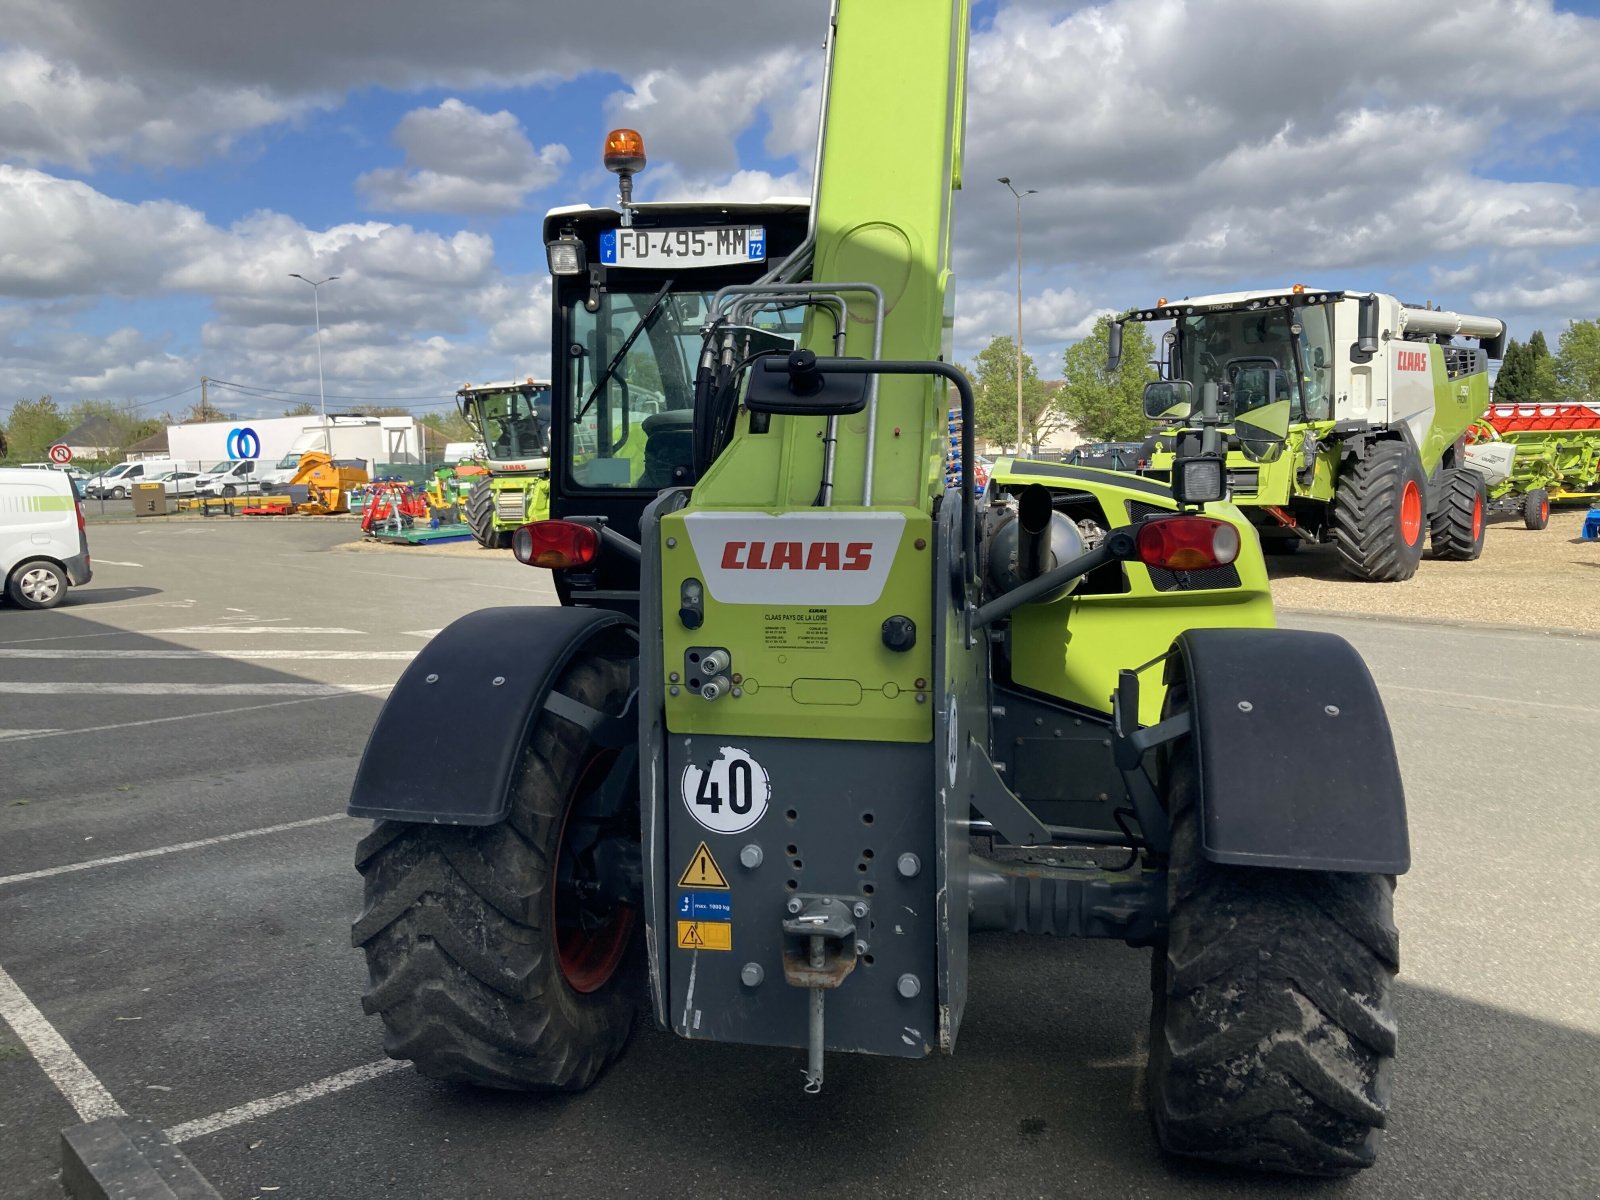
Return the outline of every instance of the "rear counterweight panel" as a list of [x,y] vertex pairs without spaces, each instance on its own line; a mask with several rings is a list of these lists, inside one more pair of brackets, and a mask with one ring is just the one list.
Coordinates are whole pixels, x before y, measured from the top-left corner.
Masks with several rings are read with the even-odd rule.
[[827,1049],[915,1057],[931,1054],[938,1044],[936,959],[938,928],[934,785],[930,747],[922,745],[700,735],[668,737],[664,781],[666,841],[664,926],[667,1022],[681,1037],[791,1047],[806,1046],[809,992],[784,981],[784,923],[791,898],[834,897],[850,906],[861,948],[854,968],[837,988],[826,991],[825,1022]]

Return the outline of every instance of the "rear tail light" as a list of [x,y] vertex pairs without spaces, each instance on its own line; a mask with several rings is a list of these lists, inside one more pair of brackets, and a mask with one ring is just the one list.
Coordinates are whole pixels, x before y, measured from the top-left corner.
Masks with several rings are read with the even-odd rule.
[[555,570],[570,569],[587,566],[597,557],[601,540],[598,531],[590,526],[561,520],[547,520],[529,523],[518,529],[513,536],[512,547],[516,558],[523,564]]
[[1172,570],[1194,570],[1226,565],[1235,561],[1240,548],[1240,536],[1236,527],[1218,519],[1199,516],[1179,515],[1170,517],[1149,519],[1139,525],[1135,536],[1139,559],[1147,565]]

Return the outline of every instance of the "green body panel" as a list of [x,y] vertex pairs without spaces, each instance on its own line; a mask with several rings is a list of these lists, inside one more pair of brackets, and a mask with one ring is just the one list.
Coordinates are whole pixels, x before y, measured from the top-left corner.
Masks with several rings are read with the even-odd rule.
[[[903,508],[898,510],[906,520],[880,600],[870,605],[755,603],[724,604],[706,596],[703,627],[692,630],[670,617],[662,624],[664,664],[689,682],[685,655],[692,647],[725,647],[731,651],[740,692],[710,704],[688,687],[668,685],[665,705],[667,729],[676,734],[736,732],[748,736],[925,742],[931,739],[927,683],[933,669],[932,614],[933,570],[932,523],[925,511]],[[706,580],[708,573],[692,547],[682,511],[661,518],[662,564],[669,614],[677,612],[680,580]],[[882,642],[881,625],[889,614],[911,617],[919,632],[917,643],[907,652],[889,651]],[[836,507],[828,513],[842,517],[868,510]]]
[[[664,611],[677,612],[679,584],[695,564],[682,521],[698,513],[902,513],[905,531],[879,600],[861,605],[810,604],[829,631],[827,652],[769,653],[764,649],[770,604],[717,604],[708,597],[704,628],[690,633],[667,621],[667,669],[687,644],[728,646],[735,670],[758,679],[756,694],[710,702],[685,694],[668,700],[668,728],[712,732],[924,742],[931,738],[930,704],[916,702],[912,683],[931,674],[932,505],[942,491],[948,402],[942,380],[880,377],[876,437],[870,436],[868,411],[839,419],[833,509],[812,508],[822,474],[824,418],[773,415],[766,433],[751,433],[748,414],[740,415],[733,439],[697,484],[687,508],[661,521]],[[886,359],[937,359],[947,347],[952,193],[958,182],[968,15],[966,0],[877,0],[841,6],[819,174],[813,280],[873,282],[884,291],[887,311],[880,353]],[[809,678],[858,680],[864,691],[859,704],[801,703],[790,685],[803,669]],[[871,303],[852,292],[846,355],[872,356]],[[896,655],[882,646],[881,624],[890,615],[911,616],[920,632],[917,647]],[[831,326],[813,319],[802,343],[822,355],[833,354]],[[868,441],[875,441],[873,500],[864,506]],[[826,698],[826,687],[800,690],[803,699]],[[882,690],[890,683],[905,690],[891,699]]]
[[1600,427],[1593,430],[1550,430],[1511,432],[1500,435],[1500,439],[1515,446],[1515,454],[1510,475],[1490,491],[1491,498],[1496,499],[1515,494],[1520,495],[1542,488],[1554,499],[1569,497],[1586,499],[1600,493]]
[[1431,475],[1439,465],[1444,453],[1458,441],[1470,426],[1481,418],[1487,410],[1490,402],[1489,380],[1486,372],[1449,379],[1446,370],[1444,348],[1439,345],[1428,345],[1429,365],[1433,380],[1434,404],[1433,417],[1418,447],[1424,472]]
[[[1240,585],[1224,589],[1159,592],[1143,564],[1127,563],[1124,569],[1129,590],[1124,594],[1069,595],[1053,603],[1026,605],[1012,614],[1010,636],[1011,673],[1014,683],[1083,707],[1109,713],[1118,671],[1139,665],[1165,654],[1178,634],[1189,628],[1273,628],[1275,621],[1262,551],[1245,515],[1232,503],[1207,504],[1205,515],[1230,522],[1240,530],[1240,553],[1235,563]],[[1070,489],[1094,494],[1113,528],[1130,524],[1128,501],[1176,509],[1169,496],[1164,502],[1142,488],[1117,484],[1115,473],[1105,471],[1106,483],[1073,480]],[[1030,472],[1026,461],[998,460],[991,473],[991,489],[1037,483],[1055,490],[1064,490],[1060,476]],[[1159,721],[1165,690],[1157,671],[1141,677],[1139,721],[1147,725]]]
[[[514,530],[531,521],[548,519],[549,515],[549,482],[547,474],[526,473],[510,475],[491,474],[486,480],[476,483],[474,487],[489,487],[496,496],[496,514],[493,526],[496,530],[505,531]],[[519,520],[506,519],[499,514],[499,496],[511,492],[527,493],[525,516]]]

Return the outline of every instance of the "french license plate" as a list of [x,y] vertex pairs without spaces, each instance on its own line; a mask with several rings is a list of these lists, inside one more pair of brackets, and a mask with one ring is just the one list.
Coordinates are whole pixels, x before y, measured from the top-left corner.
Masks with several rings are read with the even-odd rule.
[[766,243],[764,226],[700,229],[653,229],[621,228],[602,232],[599,241],[601,263],[609,266],[672,269],[733,265],[766,262]]

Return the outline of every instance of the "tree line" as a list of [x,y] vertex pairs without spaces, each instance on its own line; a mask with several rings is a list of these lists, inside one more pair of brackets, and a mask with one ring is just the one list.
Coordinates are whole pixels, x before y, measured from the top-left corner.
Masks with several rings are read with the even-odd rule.
[[1494,387],[1494,400],[1498,403],[1541,403],[1565,400],[1592,402],[1600,397],[1600,320],[1571,321],[1559,337],[1557,351],[1552,355],[1542,330],[1535,330],[1526,343],[1509,340]]
[[[109,460],[118,461],[128,448],[172,425],[204,421],[239,421],[239,414],[222,411],[214,403],[198,401],[180,414],[165,412],[150,418],[106,400],[84,399],[64,408],[49,394],[37,398],[17,401],[0,431],[0,465],[45,461],[48,449],[84,422],[97,417],[104,418],[112,429],[110,438],[100,443],[113,452]],[[470,441],[476,437],[460,414],[453,411],[417,414],[417,421],[434,429],[448,441]],[[358,405],[340,412],[364,416],[410,415],[407,409],[374,405]],[[320,409],[309,403],[298,403],[285,409],[282,416],[316,416]],[[89,460],[81,465],[94,466],[98,460]]]
[[[1106,371],[1112,317],[1103,314],[1089,336],[1067,348],[1062,361],[1062,379],[1058,382],[1041,381],[1033,355],[1022,353],[1022,441],[1028,452],[1037,453],[1045,439],[1071,428],[1093,441],[1140,441],[1150,433],[1154,425],[1143,416],[1142,396],[1145,384],[1158,378],[1154,367],[1155,347],[1144,325],[1133,321],[1124,326],[1122,359],[1116,371]],[[1017,443],[1017,345],[1011,337],[994,337],[970,365],[961,364],[974,386],[978,436],[986,441],[1015,451]]]

